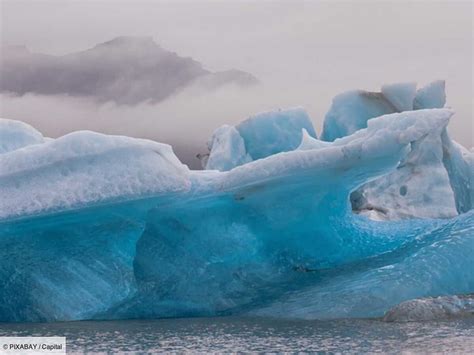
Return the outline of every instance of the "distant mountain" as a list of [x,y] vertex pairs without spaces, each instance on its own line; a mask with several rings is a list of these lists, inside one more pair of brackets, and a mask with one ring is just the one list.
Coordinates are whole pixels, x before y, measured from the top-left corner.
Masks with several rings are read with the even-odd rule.
[[48,95],[56,95],[60,94],[78,97],[88,97],[101,102],[112,101],[121,104],[133,105],[144,101],[159,102],[190,85],[198,84],[210,90],[228,84],[233,84],[244,87],[257,84],[258,80],[251,74],[237,70],[231,70],[214,73],[203,68],[202,64],[188,57],[181,57],[175,53],[166,50],[155,43],[151,37],[119,37],[110,41],[99,44],[90,49],[61,56],[54,56],[31,52],[25,47],[5,47],[2,52],[2,63],[0,67],[0,91],[22,95],[29,93]]

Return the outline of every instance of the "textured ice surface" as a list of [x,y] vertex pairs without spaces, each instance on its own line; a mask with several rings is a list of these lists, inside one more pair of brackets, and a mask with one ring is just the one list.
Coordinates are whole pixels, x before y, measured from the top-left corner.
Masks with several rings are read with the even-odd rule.
[[[471,183],[472,169],[466,161],[467,154],[460,154],[460,148],[447,137],[445,126],[439,128],[419,140],[411,142],[410,152],[395,171],[363,186],[351,195],[352,204],[355,211],[376,220],[415,218],[448,218],[470,209],[472,197]],[[436,81],[416,91],[416,83],[404,83],[384,85],[380,93],[356,92],[349,92],[338,96],[334,99],[333,104],[325,119],[322,140],[330,140],[345,136],[365,127],[370,119],[383,113],[416,109],[439,108],[445,105],[444,81]]]
[[[388,114],[365,121],[367,127],[329,142],[316,139],[305,113],[299,109],[255,116],[247,124],[247,128],[224,126],[213,135],[209,163],[215,170],[191,171],[176,158],[169,146],[151,141],[86,132],[79,132],[0,154],[0,285],[0,322],[200,316],[244,314],[299,318],[381,317],[389,310],[405,301],[422,298],[466,294],[474,292],[474,212],[472,208],[472,154],[449,139],[445,130],[453,111],[446,109],[430,109]],[[395,221],[375,221],[353,213],[349,197],[356,189],[360,204],[372,203],[371,211],[392,219],[441,216],[446,219],[407,219]],[[364,101],[351,94],[349,98],[362,108]],[[366,204],[359,212],[370,211]]]
[[[420,139],[410,143],[410,152],[400,163],[396,170],[389,174],[363,186],[352,196],[355,210],[374,219],[387,219],[391,220],[416,217],[421,218],[448,218],[457,215],[456,205],[453,190],[450,184],[448,173],[443,163],[443,145],[441,136],[445,128],[441,126]],[[433,110],[424,110],[417,112],[430,114]]]
[[0,154],[6,153],[32,144],[39,144],[44,142],[44,139],[41,133],[29,125],[20,121],[9,120],[0,118]]
[[215,131],[209,143],[210,155],[205,169],[215,169],[223,171],[229,170],[236,166],[241,165],[249,161],[254,160],[261,159],[277,153],[293,150],[297,148],[301,142],[302,136],[302,129],[305,129],[309,135],[316,138],[316,134],[308,114],[301,108],[293,108],[284,110],[272,111],[258,114],[240,123],[235,127],[224,126]]
[[19,216],[82,207],[96,203],[106,203],[116,199],[125,199],[173,192],[189,189],[188,169],[178,160],[168,145],[128,137],[110,136],[85,131],[72,133],[57,139],[42,144],[0,155],[0,218]]
[[390,310],[384,315],[383,320],[389,322],[423,321],[430,320],[434,320],[474,315],[474,294],[470,294],[466,295],[462,295],[431,297],[406,301],[396,306]]
[[[438,220],[433,223],[427,223],[426,227],[398,249],[341,267],[314,273],[314,278],[318,280],[304,289],[293,293],[289,292],[266,307],[254,312],[260,315],[267,315],[311,319],[323,319],[345,317],[380,317],[391,308],[404,301],[418,298],[471,293],[474,288],[474,271],[472,255],[474,251],[474,210],[449,220],[442,224]],[[397,234],[401,222],[392,222],[392,233]]]

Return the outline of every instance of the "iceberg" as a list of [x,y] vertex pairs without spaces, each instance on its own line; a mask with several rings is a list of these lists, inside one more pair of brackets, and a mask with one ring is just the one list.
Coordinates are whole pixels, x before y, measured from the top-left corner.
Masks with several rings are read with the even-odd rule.
[[320,138],[324,141],[333,141],[338,138],[344,137],[366,127],[368,120],[386,114],[397,112],[396,107],[380,93],[376,92],[369,92],[360,90],[346,92],[338,95],[334,98],[331,106],[324,119],[323,130]]
[[349,91],[341,94],[335,97],[329,110],[325,117],[323,131],[321,135],[321,140],[330,141],[349,135],[360,129],[367,127],[368,120],[382,115],[401,111],[437,108],[444,108],[446,99],[445,90],[445,82],[440,80],[430,83],[416,91],[416,83],[404,83],[388,84],[383,86],[380,92],[370,92],[362,90]]
[[[445,131],[453,111],[444,107],[390,113],[365,121],[365,127],[331,141],[318,140],[307,115],[300,109],[257,115],[243,125],[220,127],[213,136],[208,164],[212,169],[193,171],[182,164],[168,145],[146,140],[81,131],[0,154],[0,283],[0,322],[23,322],[234,315],[249,315],[314,319],[353,317],[382,317],[399,305],[410,300],[471,294],[474,290],[474,213],[470,199],[462,200],[457,196],[472,190],[472,155],[450,140]],[[381,222],[353,212],[350,195],[362,188],[364,198],[390,211]],[[371,185],[382,179],[392,179],[394,195],[389,186]],[[435,212],[427,197],[441,204]],[[432,190],[431,195],[423,196],[423,184]],[[404,210],[415,216],[399,218]],[[461,205],[462,212],[451,213]]]
[[312,137],[316,138],[316,134],[314,128],[308,115],[303,108],[298,107],[290,109],[266,112],[255,115],[240,123],[236,127],[224,126],[219,128],[215,131],[208,144],[210,153],[205,168],[226,171],[250,161],[261,159],[282,152],[294,150],[299,146],[301,142],[303,128]]

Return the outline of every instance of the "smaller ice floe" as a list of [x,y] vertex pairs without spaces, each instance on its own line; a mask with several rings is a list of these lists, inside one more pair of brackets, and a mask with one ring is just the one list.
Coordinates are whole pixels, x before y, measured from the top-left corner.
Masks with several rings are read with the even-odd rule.
[[295,149],[300,145],[302,138],[302,129],[306,130],[310,136],[316,138],[316,134],[314,128],[308,115],[303,108],[294,108],[290,109],[266,112],[255,115],[233,127],[229,126],[225,126],[221,127],[215,131],[208,145],[210,152],[205,168],[225,171],[254,160],[261,159],[282,152],[291,151]]
[[44,143],[45,140],[42,134],[31,126],[25,123],[24,122],[0,118],[0,154],[1,154],[16,150],[32,144],[39,144]]
[[474,294],[469,294],[465,295],[461,295],[434,297],[423,298],[406,301],[390,309],[383,317],[383,321],[390,322],[399,322],[422,321],[436,320],[474,315]]

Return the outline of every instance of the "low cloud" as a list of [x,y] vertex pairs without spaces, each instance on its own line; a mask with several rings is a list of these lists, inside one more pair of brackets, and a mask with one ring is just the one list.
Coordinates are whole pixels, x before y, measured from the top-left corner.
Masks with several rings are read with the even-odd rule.
[[173,95],[190,86],[200,85],[205,89],[211,90],[230,83],[245,87],[258,83],[257,79],[250,74],[237,70],[231,70],[214,73],[203,68],[202,64],[190,58],[181,57],[174,53],[166,50],[155,43],[151,37],[118,37],[110,41],[99,44],[90,49],[61,56],[56,56],[30,52],[27,48],[22,46],[6,47],[2,50],[2,64],[0,68],[0,91],[20,95],[31,94],[48,95],[64,95],[89,98],[99,103],[110,102],[126,105],[134,105],[145,102],[157,103]]

